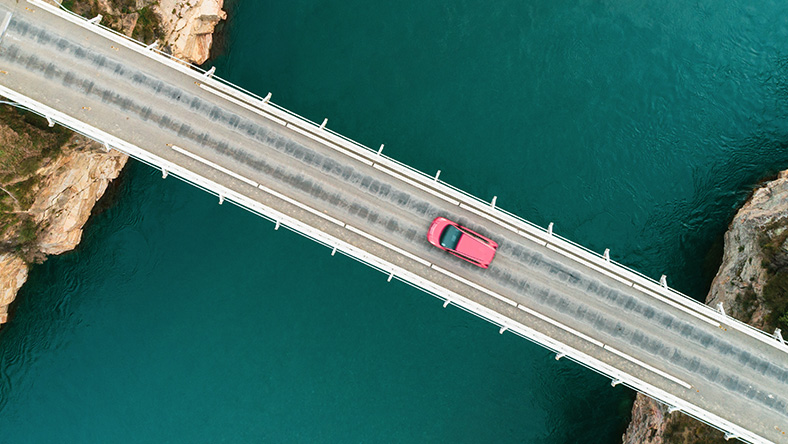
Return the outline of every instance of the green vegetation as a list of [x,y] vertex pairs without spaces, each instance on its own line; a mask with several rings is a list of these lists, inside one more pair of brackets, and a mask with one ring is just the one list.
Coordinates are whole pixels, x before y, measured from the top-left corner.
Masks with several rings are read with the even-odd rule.
[[788,220],[784,219],[774,222],[766,227],[759,237],[759,245],[763,254],[762,263],[767,272],[767,281],[763,288],[763,298],[769,313],[765,319],[766,323],[765,328],[769,330],[779,327],[784,331],[788,331]]
[[694,419],[680,412],[675,412],[668,418],[664,436],[664,442],[671,444],[731,444],[724,439],[724,433]]
[[[62,4],[68,9],[85,17],[92,18],[99,14],[103,14],[102,24],[116,31],[123,33],[130,31],[132,37],[144,43],[148,44],[163,38],[164,36],[159,17],[153,10],[150,4],[137,10],[137,0],[109,0],[112,10],[121,12],[117,15],[100,9],[98,0],[64,0]],[[124,21],[132,14],[138,14],[136,24],[132,30],[124,29]]]
[[46,120],[38,115],[3,104],[0,108],[0,188],[0,237],[14,229],[16,235],[0,246],[1,251],[25,251],[34,243],[37,231],[36,223],[24,212],[33,204],[36,189],[39,179],[34,173],[40,166],[59,154],[62,147],[71,136],[71,132],[61,126],[50,128]]

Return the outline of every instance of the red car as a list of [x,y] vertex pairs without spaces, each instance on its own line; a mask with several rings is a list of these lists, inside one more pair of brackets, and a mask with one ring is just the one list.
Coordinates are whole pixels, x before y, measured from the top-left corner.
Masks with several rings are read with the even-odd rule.
[[431,244],[473,264],[483,268],[488,268],[495,254],[498,244],[490,239],[454,222],[442,217],[438,217],[432,222],[427,235],[428,240]]

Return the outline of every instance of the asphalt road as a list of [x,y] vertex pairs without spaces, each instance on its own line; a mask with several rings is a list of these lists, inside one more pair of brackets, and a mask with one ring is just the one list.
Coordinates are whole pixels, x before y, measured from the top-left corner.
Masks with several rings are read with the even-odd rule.
[[[26,2],[1,1],[0,15],[12,14],[0,44],[0,85],[71,116],[240,193],[439,285],[721,418],[774,442],[788,442],[788,363],[788,353],[700,313],[638,289],[569,257],[561,248],[551,248],[466,209],[446,198],[438,188],[427,191],[391,171],[384,162],[375,163],[374,154],[361,161],[359,155],[313,140],[262,115],[254,106],[243,105],[215,88],[213,82],[202,82]],[[489,270],[480,269],[442,252],[426,243],[426,232],[431,220],[439,215],[455,220],[497,241],[501,246]]]

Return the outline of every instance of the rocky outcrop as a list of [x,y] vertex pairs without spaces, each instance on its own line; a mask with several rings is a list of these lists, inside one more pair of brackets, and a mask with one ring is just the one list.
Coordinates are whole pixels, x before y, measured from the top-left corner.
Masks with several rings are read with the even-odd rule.
[[[712,283],[706,303],[712,306],[722,303],[727,314],[761,329],[767,327],[768,306],[763,299],[764,289],[770,275],[764,264],[763,238],[772,239],[788,226],[788,171],[784,171],[774,180],[757,189],[752,196],[738,212],[731,223],[724,239],[724,253],[721,266]],[[667,407],[638,393],[632,411],[632,419],[623,438],[624,444],[676,444],[725,443],[722,433],[678,413],[667,414]],[[788,245],[781,245],[785,250],[788,255]]]
[[14,254],[6,253],[0,255],[0,324],[5,323],[8,318],[8,307],[15,298],[17,292],[27,279],[28,269],[24,261],[18,256]]
[[222,9],[224,0],[195,0],[191,2],[184,2],[177,0],[161,0],[158,7],[162,20],[161,24],[165,33],[165,38],[174,56],[198,65],[203,63],[208,59],[213,39],[214,28],[220,21],[226,19],[226,14]]
[[62,150],[62,154],[36,171],[35,175],[40,176],[33,204],[26,212],[38,226],[35,243],[30,250],[24,252],[25,259],[19,254],[7,253],[0,255],[0,325],[8,320],[8,305],[13,301],[18,290],[26,280],[28,271],[27,261],[43,261],[47,255],[59,254],[74,249],[81,239],[82,229],[87,221],[96,202],[102,197],[110,182],[118,176],[129,157],[116,151],[106,152],[101,144],[74,135]]
[[[21,210],[39,226],[32,250],[21,253],[0,253],[0,325],[8,320],[8,307],[27,278],[28,263],[44,261],[47,255],[55,255],[74,249],[81,239],[82,231],[96,202],[102,197],[110,182],[118,176],[128,157],[115,151],[107,153],[100,144],[74,135],[56,159],[47,159],[35,174],[39,177],[35,200],[29,209]],[[92,17],[99,13],[104,15],[106,24],[130,36],[140,32],[139,21],[148,8],[155,8],[162,27],[166,34],[164,44],[170,47],[174,55],[191,63],[202,64],[209,56],[214,28],[219,21],[226,18],[222,0],[198,0],[192,1],[174,0],[135,0],[136,11],[128,12],[129,7],[112,0],[91,0],[74,4],[74,12]],[[6,242],[14,233],[5,233],[0,243]],[[0,143],[11,143],[3,138]],[[14,195],[2,190],[15,200]]]
[[38,251],[44,255],[56,255],[74,249],[81,239],[82,228],[87,221],[96,202],[102,197],[110,182],[117,177],[128,159],[126,155],[113,150],[107,153],[98,142],[83,140],[81,136],[75,136],[73,144],[64,153],[51,164],[44,167],[37,172],[43,178],[41,189],[37,192],[35,201],[28,211],[40,228],[37,238]]

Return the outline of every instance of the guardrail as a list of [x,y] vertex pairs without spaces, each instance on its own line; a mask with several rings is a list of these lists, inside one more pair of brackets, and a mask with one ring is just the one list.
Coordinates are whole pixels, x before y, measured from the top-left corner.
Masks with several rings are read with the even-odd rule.
[[[398,170],[404,170],[424,183],[445,187],[448,194],[458,196],[467,201],[475,204],[476,209],[520,225],[524,229],[535,233],[547,243],[562,243],[596,259],[594,263],[631,280],[645,281],[649,289],[679,301],[698,312],[730,325],[788,353],[788,345],[772,335],[720,312],[646,275],[600,254],[501,208],[493,203],[485,201],[433,176],[427,174],[382,153],[382,150],[375,150],[353,140],[326,127],[324,122],[319,124],[276,104],[270,100],[271,96],[262,97],[213,74],[214,68],[207,71],[201,67],[176,58],[165,52],[97,23],[90,23],[88,19],[72,12],[58,3],[58,11],[68,14],[72,18],[110,34],[117,40],[132,44],[154,59],[208,83],[215,82],[245,97],[246,101],[255,106],[264,105],[269,106],[294,120],[297,125],[310,129],[315,134],[324,132],[355,148],[366,152],[370,159],[377,163],[395,165]],[[27,0],[33,4],[44,7],[55,8],[41,0]]]
[[[325,234],[253,201],[238,193],[220,186],[153,155],[145,155],[144,151],[54,110],[0,87],[0,93],[47,119],[53,119],[69,129],[119,150],[146,164],[163,170],[194,186],[226,199],[236,205],[273,222],[284,225],[288,229],[385,273],[468,312],[501,327],[501,333],[507,329],[556,353],[556,359],[565,356],[579,364],[613,380],[613,385],[621,384],[643,393],[710,425],[726,432],[726,437],[735,437],[754,443],[767,442],[748,431],[585,354],[563,344],[446,289],[425,281],[416,275]],[[214,81],[247,97],[249,103],[263,103],[296,120],[300,126],[310,128],[315,135],[323,131],[365,152],[377,163],[396,165],[424,183],[442,187],[448,195],[460,196],[479,210],[499,219],[501,223],[518,225],[549,243],[577,250],[580,256],[589,255],[599,264],[620,275],[644,281],[656,291],[680,298],[698,311],[757,333],[784,351],[788,351],[785,344],[766,333],[725,315],[640,273],[543,228],[440,180],[437,176],[431,176],[350,139],[310,120],[270,102],[270,96],[263,98],[216,76],[212,72],[184,62],[99,24],[89,23],[87,19],[64,9],[55,9],[98,29],[137,47],[159,61],[205,81]],[[28,0],[31,4],[54,9],[40,0]]]

